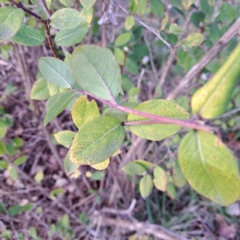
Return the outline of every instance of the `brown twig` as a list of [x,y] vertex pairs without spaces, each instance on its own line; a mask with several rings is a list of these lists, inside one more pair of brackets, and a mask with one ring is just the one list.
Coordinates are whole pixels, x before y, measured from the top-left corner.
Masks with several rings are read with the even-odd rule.
[[182,78],[180,82],[168,95],[166,99],[172,99],[176,97],[178,95],[182,88],[184,88],[194,77],[198,75],[201,71],[218,53],[228,44],[230,40],[238,34],[238,32],[240,25],[240,18],[238,18],[238,19],[228,30],[212,48],[201,58],[199,62],[194,65],[186,75]]

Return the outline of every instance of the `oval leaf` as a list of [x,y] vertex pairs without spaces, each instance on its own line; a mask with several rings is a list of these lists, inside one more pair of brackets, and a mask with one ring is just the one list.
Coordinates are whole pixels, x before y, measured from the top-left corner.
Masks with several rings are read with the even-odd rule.
[[132,34],[130,33],[124,33],[120,35],[116,38],[115,42],[115,46],[122,46],[128,43],[130,40],[132,36]]
[[93,6],[96,1],[97,0],[80,0],[81,4],[85,7],[83,8],[89,9]]
[[1,7],[0,10],[0,42],[7,40],[14,36],[20,28],[24,17],[24,13],[22,9],[11,7]]
[[60,29],[67,29],[76,27],[78,25],[86,19],[76,10],[71,8],[65,8],[57,11],[51,16],[50,21],[51,19],[50,25],[53,27]]
[[153,188],[153,184],[152,177],[148,174],[145,175],[145,176],[141,178],[139,185],[140,195],[141,193],[142,198],[147,198],[151,193]]
[[74,104],[71,112],[73,121],[74,123],[77,127],[79,129],[87,122],[93,119],[94,118],[99,116],[99,112],[98,107],[95,101],[96,100],[88,101],[88,100],[86,96],[82,96],[76,100]]
[[76,171],[80,166],[80,164],[77,164],[70,161],[70,152],[69,150],[64,160],[64,167],[65,171],[68,176]]
[[50,98],[48,100],[46,103],[46,108],[47,112],[44,119],[44,127],[64,110],[73,99],[73,98],[77,96],[77,93],[74,91],[67,91],[69,92],[61,93],[57,94]]
[[167,176],[165,172],[161,167],[157,166],[156,166],[153,171],[154,177],[153,181],[154,185],[158,190],[162,191],[166,191],[166,189],[168,181]]
[[57,46],[72,46],[78,43],[80,43],[85,36],[89,29],[90,25],[86,23],[82,23],[73,28],[69,29],[64,29],[59,31],[56,35],[54,40]]
[[227,60],[224,64],[213,77],[210,81],[209,81],[193,95],[191,105],[192,103],[192,108],[194,113],[198,113],[204,118],[209,119],[214,118],[222,114],[223,114],[229,103],[232,94],[239,77],[240,73],[240,67],[239,69],[240,61],[240,43],[231,54]]
[[238,175],[238,166],[233,157],[233,156],[226,146],[217,137],[212,134],[204,132],[196,132],[190,131],[184,138],[181,143],[178,154],[179,158],[179,163],[183,173],[189,183],[196,191],[215,202],[221,205],[229,205],[238,199],[240,195],[240,183]]
[[145,171],[146,173],[146,169],[142,166],[140,164],[133,162],[129,162],[131,163],[126,164],[122,169],[125,173],[131,176],[134,175],[142,175]]
[[128,31],[129,30],[134,26],[135,22],[135,20],[133,16],[128,16],[125,22],[125,27]]
[[78,132],[72,144],[70,151],[70,161],[80,164],[91,165],[96,164],[102,162],[111,156],[115,152],[117,151],[120,146],[123,142],[125,133],[120,121],[117,119],[112,117],[103,117],[99,117],[95,118],[83,125],[81,129]]
[[76,134],[77,133],[72,131],[66,130],[62,131],[61,131],[54,134],[54,137],[59,144],[67,148],[69,148],[70,147],[73,140]]
[[26,25],[22,25],[20,29],[17,33],[12,39],[15,42],[25,46],[39,46],[43,44],[44,42],[44,38],[38,31],[31,27]]
[[[172,118],[184,119],[188,119],[189,116],[187,112],[182,108],[176,104],[172,101],[164,100],[150,100],[140,104],[136,107],[134,109],[140,111],[157,115],[164,116]],[[151,140],[161,140],[170,136],[176,133],[180,128],[180,126],[171,124],[142,124],[144,125],[139,125],[129,126],[130,131],[139,137]],[[146,118],[132,114],[128,114],[128,121],[133,121],[146,120]]]
[[41,57],[39,61],[39,68],[41,73],[44,77],[47,80],[51,83],[59,87],[66,88],[71,88],[74,82],[71,72],[68,66],[62,61],[58,59],[51,57]]
[[47,81],[43,78],[41,78],[37,80],[34,84],[31,90],[31,99],[38,100],[45,100],[49,98],[50,97],[49,90],[47,85]]
[[99,97],[104,99],[111,100],[111,94],[114,98],[119,94],[121,87],[121,79],[120,70],[119,66],[114,57],[111,51],[105,48],[100,47],[96,46],[86,45],[84,46],[80,46],[75,49],[72,55],[71,67],[76,84],[77,84],[85,90]]

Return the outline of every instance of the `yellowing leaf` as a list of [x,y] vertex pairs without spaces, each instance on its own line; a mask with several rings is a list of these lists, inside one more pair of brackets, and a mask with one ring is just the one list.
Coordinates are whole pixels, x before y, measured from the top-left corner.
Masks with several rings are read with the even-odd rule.
[[167,176],[165,172],[161,167],[157,166],[155,167],[153,172],[154,176],[153,182],[155,187],[159,190],[164,192],[165,190],[166,192],[166,189],[168,181]]
[[110,162],[110,159],[109,158],[104,161],[100,163],[92,165],[90,165],[91,167],[97,170],[103,170],[107,168]]
[[41,78],[37,80],[34,84],[31,90],[31,99],[40,100],[45,100],[49,98],[50,97],[49,90],[47,86],[47,81],[43,78]]
[[90,102],[87,98],[87,96],[82,96],[76,100],[71,111],[74,124],[76,125],[79,130],[86,122],[87,122],[94,118],[99,116],[99,112],[98,107],[94,99],[92,99]]
[[135,20],[133,16],[128,16],[126,19],[125,23],[125,27],[128,31],[129,30],[134,26],[135,22]]
[[214,118],[222,114],[223,114],[229,103],[234,89],[237,82],[239,78],[240,72],[240,67],[239,69],[240,61],[240,43],[231,54],[227,60],[224,64],[212,78],[210,81],[209,81],[202,87],[193,95],[191,104],[194,113],[198,113],[204,118],[209,119]]
[[147,174],[141,178],[139,185],[140,195],[141,193],[142,198],[147,198],[151,193],[153,188],[153,184],[152,177],[148,174]]
[[189,183],[196,191],[215,202],[221,205],[229,205],[238,199],[240,195],[240,183],[238,173],[238,166],[231,153],[225,145],[214,135],[209,133],[198,131],[199,132],[190,131],[184,138],[181,143],[178,154],[179,158],[179,163],[183,173]]
[[57,142],[61,145],[67,148],[69,148],[76,134],[75,132],[67,130],[63,130],[65,131],[60,131],[54,134],[54,136]]
[[[136,110],[162,116],[164,116],[172,118],[184,119],[188,119],[189,116],[187,112],[182,108],[176,104],[172,101],[162,100],[150,100],[145,102],[141,103],[134,108]],[[179,126],[171,124],[141,124],[143,125],[139,125],[129,126],[130,131],[140,137],[151,140],[161,140],[170,136],[177,132],[180,128]],[[135,121],[146,120],[146,118],[132,114],[128,114],[128,121]]]

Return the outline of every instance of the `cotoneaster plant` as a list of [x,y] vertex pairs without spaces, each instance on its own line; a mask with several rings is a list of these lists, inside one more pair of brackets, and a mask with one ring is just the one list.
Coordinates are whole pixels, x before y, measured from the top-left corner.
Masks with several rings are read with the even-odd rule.
[[[41,76],[34,84],[31,93],[31,99],[46,100],[46,114],[44,120],[45,126],[61,113],[66,107],[70,107],[73,121],[79,132],[64,130],[55,134],[57,142],[70,149],[64,161],[65,170],[68,175],[75,173],[80,165],[88,165],[99,170],[106,169],[110,161],[111,156],[118,154],[125,138],[125,132],[129,131],[141,138],[153,141],[160,141],[178,132],[181,127],[187,128],[187,132],[181,142],[178,152],[178,165],[175,169],[177,175],[187,180],[194,190],[215,202],[222,205],[229,205],[238,199],[240,195],[240,184],[238,172],[238,166],[231,152],[223,142],[213,132],[217,130],[205,125],[205,120],[212,119],[224,113],[228,105],[240,74],[240,45],[238,45],[217,73],[201,88],[192,96],[191,105],[194,118],[190,119],[190,114],[172,100],[152,99],[139,103],[123,102],[124,96],[121,81],[122,77],[119,64],[123,65],[125,60],[124,53],[120,47],[131,39],[131,33],[125,33],[119,36],[115,42],[114,53],[108,49],[93,45],[78,45],[71,54],[66,52],[64,62],[59,58],[56,47],[69,47],[80,43],[88,31],[92,20],[94,1],[87,1],[81,0],[83,7],[80,12],[72,8],[62,8],[54,12],[49,19],[45,19],[28,9],[21,3],[10,0],[11,6],[0,8],[0,41],[10,40],[26,46],[39,46],[44,44],[50,48],[54,57],[40,57],[39,62],[39,68]],[[169,195],[174,195],[173,185],[174,181],[161,167],[145,160],[136,160],[124,166],[123,170],[130,175],[143,175],[140,181],[140,193],[145,198],[151,193],[153,186],[162,191],[167,191]],[[136,21],[146,27],[147,25],[134,16],[134,12],[140,16],[144,14],[146,7],[146,1],[136,0],[131,2],[125,24],[127,30],[131,29]],[[174,47],[162,38],[159,30],[149,29],[172,50],[176,47],[188,48],[200,45],[205,37],[199,33],[192,33]],[[40,31],[22,23],[25,15],[29,14],[41,22],[46,30],[43,36]],[[112,11],[113,1],[111,1],[109,7],[99,22],[101,24],[108,23],[117,24]],[[169,33],[177,34],[182,31],[177,24],[170,24]],[[96,100],[109,108],[103,112],[99,111]],[[162,31],[164,30],[168,21],[167,14],[162,22]],[[185,10],[191,6],[182,0]],[[52,39],[51,29],[58,31]],[[52,3],[47,2],[49,9]]]

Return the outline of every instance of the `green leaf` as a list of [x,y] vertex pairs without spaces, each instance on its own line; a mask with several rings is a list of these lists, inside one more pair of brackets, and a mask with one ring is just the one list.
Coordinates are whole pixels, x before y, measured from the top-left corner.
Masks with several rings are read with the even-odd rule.
[[35,174],[34,179],[37,183],[42,183],[40,182],[44,179],[44,175],[43,171],[39,171]]
[[81,4],[85,7],[83,8],[89,9],[95,4],[96,0],[80,0]]
[[162,1],[158,0],[150,0],[151,10],[154,15],[159,18],[161,18],[163,16],[164,12],[164,3],[163,5]]
[[14,36],[20,28],[24,17],[24,13],[22,9],[11,7],[1,7],[0,10],[0,42],[7,40]]
[[144,172],[146,172],[146,170],[143,166],[139,164],[134,162],[129,162],[131,163],[126,164],[122,169],[125,173],[131,176],[134,175],[143,175]]
[[181,0],[182,4],[186,11],[187,10],[191,7],[190,6],[195,2],[192,0]]
[[[3,155],[4,154],[6,149],[5,144],[3,141],[0,141],[0,155]],[[1,127],[0,129],[1,131]]]
[[213,14],[214,8],[214,7],[209,5],[208,2],[208,0],[201,0],[200,2],[200,6],[203,13],[210,16]]
[[8,212],[10,216],[14,216],[20,213],[21,211],[22,213],[22,206],[18,205],[14,205],[10,207],[9,206]]
[[204,35],[200,33],[191,33],[193,34],[187,35],[189,36],[180,43],[183,47],[195,47],[201,45],[204,40]]
[[72,46],[78,43],[80,43],[85,36],[89,29],[90,25],[86,23],[82,23],[71,29],[64,29],[59,31],[56,35],[54,40],[57,46]]
[[8,167],[8,163],[2,160],[0,160],[0,169],[3,170],[1,169],[6,169]]
[[58,0],[66,7],[71,8],[72,4],[73,4],[72,1],[73,0]]
[[68,91],[67,90],[66,88],[61,88],[49,82],[47,82],[47,86],[49,93],[51,97],[56,94],[64,92]]
[[88,101],[87,96],[82,96],[76,100],[74,104],[71,112],[73,121],[74,123],[77,127],[79,129],[87,122],[88,122],[94,118],[97,117],[99,117],[99,112],[98,107],[95,101],[95,100]]
[[221,7],[220,12],[220,17],[221,21],[227,24],[231,23],[235,18],[235,11],[231,4],[227,2],[224,2]]
[[114,48],[114,54],[116,59],[119,64],[123,66],[125,62],[125,55],[123,51],[124,50],[122,50],[119,48]]
[[81,164],[77,164],[70,161],[70,152],[69,150],[64,160],[64,167],[65,171],[68,176],[73,173],[78,169]]
[[73,99],[73,98],[77,96],[77,93],[74,91],[67,91],[69,92],[61,93],[57,94],[50,98],[48,100],[46,104],[47,113],[46,114],[44,120],[44,126],[45,126],[57,116],[62,112]]
[[28,157],[24,155],[20,157],[15,160],[14,163],[15,166],[18,166],[26,162],[27,158]]
[[180,26],[175,23],[174,23],[170,25],[169,32],[170,33],[177,35],[180,35],[182,33],[182,29],[179,27]]
[[31,99],[38,100],[45,100],[49,98],[50,96],[48,87],[47,82],[44,78],[41,78],[37,80],[34,84],[31,90],[31,96],[30,94]]
[[231,54],[227,60],[224,64],[212,78],[210,81],[209,81],[202,87],[193,95],[191,103],[192,107],[194,113],[198,113],[204,118],[209,119],[214,118],[224,113],[229,103],[234,89],[239,77],[240,73],[240,67],[239,69],[240,61],[240,43]]
[[134,26],[135,22],[135,21],[134,17],[130,15],[130,16],[127,17],[125,23],[125,27],[128,31],[129,30]]
[[105,176],[105,172],[103,171],[97,171],[93,173],[91,177],[92,180],[97,180],[95,181],[102,180]]
[[89,25],[91,23],[93,16],[93,9],[94,11],[93,7],[88,8],[90,9],[82,8],[81,13],[85,18],[85,20]]
[[12,39],[15,42],[22,45],[27,46],[39,46],[43,44],[44,43],[44,39],[43,35],[39,34],[41,33],[35,29],[31,27],[26,25],[22,25],[20,29]]
[[70,147],[73,140],[76,134],[75,132],[67,130],[62,130],[64,131],[60,131],[54,134],[54,138],[56,139],[57,143],[67,148],[69,148]]
[[153,171],[154,177],[153,182],[155,187],[159,190],[164,192],[165,190],[166,192],[166,189],[168,182],[167,176],[165,172],[161,167],[157,166],[156,166]]
[[135,13],[137,11],[138,7],[138,0],[131,0],[129,7],[129,11],[132,13]]
[[116,47],[126,45],[130,40],[132,36],[132,34],[130,33],[124,33],[120,35],[116,38],[115,42],[115,46],[118,46]]
[[175,199],[176,197],[176,190],[173,184],[169,183],[167,186],[166,192],[168,196],[172,199]]
[[153,188],[153,184],[152,177],[148,174],[147,174],[141,178],[139,185],[140,195],[141,193],[142,198],[147,198],[151,193]]
[[78,25],[84,21],[85,21],[85,19],[77,10],[70,8],[63,8],[53,13],[53,14],[50,19],[51,20],[50,25],[55,28],[62,29],[67,29],[76,27]]
[[72,145],[70,149],[70,160],[75,163],[89,165],[96,164],[102,162],[111,156],[115,152],[116,152],[123,142],[125,133],[120,121],[116,118],[104,116],[105,117],[99,117],[95,118],[83,125],[79,132],[77,134],[73,141]]
[[176,161],[174,161],[174,168],[173,166],[172,172],[173,184],[180,188],[184,187],[187,181],[186,180],[186,179],[183,174],[179,165],[179,163],[176,159]]
[[166,13],[165,12],[165,16],[162,21],[161,26],[161,30],[164,30],[168,22],[169,18],[168,14]]
[[53,0],[46,0],[46,5],[49,11],[51,9],[52,1]]
[[110,162],[110,158],[109,158],[104,161],[100,163],[96,164],[90,165],[91,167],[97,170],[103,170],[107,168],[109,166]]
[[12,166],[8,166],[8,170],[9,174],[13,181],[14,179],[14,181],[18,180],[18,172],[16,168]]
[[39,61],[39,68],[41,73],[46,80],[55,85],[64,88],[71,88],[74,82],[71,72],[68,66],[62,61],[58,59],[51,57],[41,57]]
[[[116,61],[114,56],[110,50],[96,46],[88,45],[83,45],[85,46],[80,46],[75,49],[72,55],[71,67],[76,84],[78,84],[85,90],[99,97],[104,99],[111,100],[110,92],[115,98],[119,94],[121,87],[121,77],[119,65]],[[78,67],[83,66],[85,67]]]
[[193,189],[204,196],[221,205],[229,205],[238,199],[240,195],[240,183],[238,173],[238,166],[233,156],[226,146],[215,135],[201,131],[197,132],[191,131],[183,139],[180,146],[178,155],[181,168],[184,175]]
[[[176,104],[172,101],[164,100],[150,100],[140,104],[136,107],[133,109],[140,111],[166,117],[181,119],[188,119],[189,116],[187,112],[182,108]],[[171,124],[142,124],[144,125],[139,125],[129,126],[130,131],[139,137],[151,140],[161,140],[170,136],[176,133],[180,128],[180,126]],[[134,121],[147,120],[147,118],[146,118],[132,114],[128,114],[128,121]]]
[[140,14],[140,16],[144,15],[146,9],[146,5],[147,1],[145,0],[138,0],[138,8],[137,12],[139,16]]
[[118,119],[122,122],[123,122],[127,121],[125,113],[121,111],[117,110],[113,108],[108,108],[108,110],[107,108],[105,112],[104,110],[104,115],[106,116],[110,116],[114,117]]

